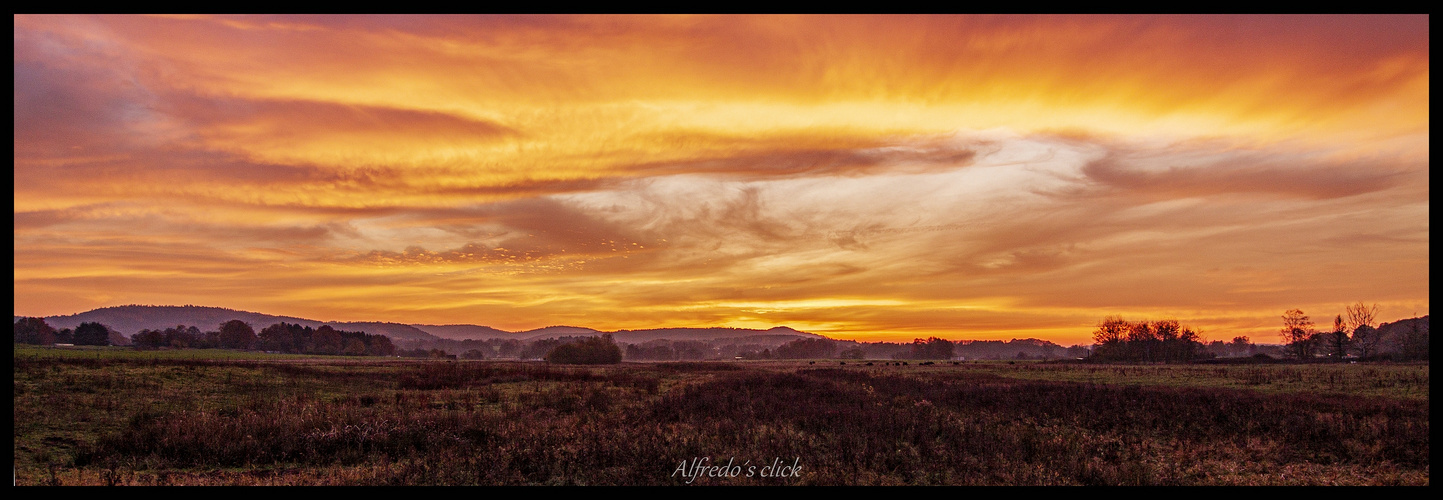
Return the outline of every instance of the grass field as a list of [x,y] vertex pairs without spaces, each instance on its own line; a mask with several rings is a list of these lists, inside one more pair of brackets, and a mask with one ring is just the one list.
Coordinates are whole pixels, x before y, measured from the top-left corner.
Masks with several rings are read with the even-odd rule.
[[[1102,366],[1009,362],[890,366],[822,361],[633,364],[581,367],[498,361],[413,361],[268,355],[242,352],[31,348],[16,345],[14,375],[16,483],[24,485],[132,484],[471,485],[1358,485],[1428,485],[1428,365],[1258,365]],[[693,478],[684,465],[700,460],[734,467]]]

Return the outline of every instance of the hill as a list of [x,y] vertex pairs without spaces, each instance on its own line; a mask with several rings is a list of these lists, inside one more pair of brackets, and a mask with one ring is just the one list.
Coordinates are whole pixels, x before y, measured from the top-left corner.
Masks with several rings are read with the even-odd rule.
[[1379,326],[1381,352],[1395,360],[1425,360],[1429,358],[1429,316],[1425,315],[1421,317],[1405,319],[1389,323],[1385,323]]
[[654,340],[691,341],[741,340],[748,339],[755,343],[770,344],[779,340],[783,343],[800,338],[826,338],[817,334],[802,332],[784,326],[780,326],[765,330],[730,328],[673,328],[634,330],[620,330],[612,333],[615,340],[619,342],[638,344]]
[[440,338],[454,340],[483,340],[495,338],[507,339],[512,338],[522,339],[526,335],[506,331],[486,326],[467,324],[437,325],[414,324],[413,327]]
[[195,326],[203,330],[215,330],[221,324],[231,320],[239,320],[249,324],[256,330],[281,322],[316,327],[325,324],[342,331],[363,331],[370,334],[386,335],[394,341],[407,340],[436,341],[440,338],[409,325],[379,322],[330,322],[205,306],[166,306],[129,305],[100,308],[72,315],[44,317],[46,323],[57,329],[74,328],[84,322],[97,322],[108,326],[123,336],[128,337],[144,329],[162,329],[179,325]]
[[610,332],[617,342],[638,344],[656,340],[689,341],[716,341],[729,340],[742,343],[777,345],[800,338],[825,338],[820,335],[798,331],[784,326],[764,330],[733,328],[667,328],[605,332],[591,328],[571,326],[553,326],[517,332],[510,332],[486,326],[466,324],[438,325],[412,325],[384,322],[331,322],[214,307],[186,305],[182,306],[127,305],[100,308],[76,314],[45,317],[45,321],[55,329],[74,328],[84,322],[97,322],[106,325],[125,338],[145,329],[162,329],[179,325],[195,326],[203,330],[214,330],[227,321],[238,320],[248,323],[256,330],[281,322],[313,327],[329,325],[339,330],[356,331],[389,336],[394,342],[408,342],[422,347],[449,341],[512,339],[527,342],[551,338],[592,336]]
[[516,332],[519,338],[526,341],[530,341],[567,336],[592,336],[604,333],[598,330],[583,327],[561,326],[550,326],[542,328],[520,332]]

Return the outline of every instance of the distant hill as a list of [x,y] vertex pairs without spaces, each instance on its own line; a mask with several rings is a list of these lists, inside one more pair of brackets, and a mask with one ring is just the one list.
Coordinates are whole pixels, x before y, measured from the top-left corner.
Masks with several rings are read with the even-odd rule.
[[467,324],[439,325],[432,325],[416,324],[411,326],[441,338],[455,340],[483,340],[495,338],[515,338],[520,339],[526,335],[497,329],[492,327]]
[[44,317],[45,321],[55,329],[74,328],[84,322],[100,322],[127,336],[145,329],[162,329],[179,325],[194,326],[204,331],[217,330],[220,324],[235,318],[250,324],[257,330],[278,322],[294,323],[318,327],[321,323],[299,318],[278,316],[214,307],[190,306],[156,306],[128,305],[100,308],[72,315]]
[[[279,322],[315,327],[326,325],[345,331],[363,331],[370,334],[386,335],[396,342],[420,342],[424,345],[449,340],[513,339],[528,342],[547,338],[591,336],[609,333],[590,328],[571,326],[553,326],[517,332],[510,332],[486,326],[465,324],[457,325],[412,325],[383,322],[338,322],[274,315],[216,307],[128,305],[101,308],[72,315],[52,316],[43,319],[55,329],[74,328],[84,322],[97,322],[108,326],[128,341],[128,337],[144,329],[162,329],[179,325],[194,326],[210,332],[229,320],[240,320],[259,330]],[[702,341],[735,340],[741,343],[777,345],[800,338],[826,338],[817,334],[802,332],[783,326],[765,330],[730,328],[667,328],[610,332],[617,342],[637,344],[662,339],[677,341]]]
[[802,332],[784,326],[780,326],[765,330],[730,328],[673,328],[638,330],[620,330],[612,333],[614,339],[619,342],[638,344],[650,341],[664,339],[674,341],[692,340],[697,341],[713,341],[727,339],[740,340],[747,339],[747,343],[770,344],[779,340],[783,343],[800,338],[826,338],[817,334]]
[[542,328],[520,332],[516,332],[521,340],[528,341],[566,336],[592,336],[600,334],[604,332],[589,328],[568,326],[549,326]]
[[682,341],[696,341],[747,340],[742,343],[771,344],[781,344],[801,338],[826,338],[817,334],[802,332],[783,326],[776,327],[766,330],[716,327],[710,328],[672,328],[633,330],[618,330],[611,333],[588,328],[564,326],[553,326],[517,333],[520,339],[526,341],[534,341],[548,338],[593,336],[609,333],[617,343],[638,344],[659,340]]
[[121,335],[127,337],[145,329],[162,329],[179,325],[194,326],[204,331],[217,330],[221,324],[231,320],[238,320],[248,323],[257,331],[273,324],[281,322],[313,327],[329,325],[336,329],[346,331],[363,331],[370,334],[386,335],[394,341],[405,340],[436,341],[440,338],[409,325],[377,322],[326,322],[308,319],[273,315],[215,307],[193,306],[160,306],[128,305],[101,308],[72,315],[44,317],[46,323],[57,329],[74,328],[84,322],[97,322],[110,327]]
[[[1382,352],[1393,356],[1397,359],[1427,359],[1428,355],[1429,333],[1429,316],[1425,315],[1421,317],[1406,319],[1380,325],[1378,329],[1382,339],[1380,347]],[[1422,336],[1410,350],[1408,338],[1413,335],[1414,330]]]
[[1391,338],[1404,331],[1410,330],[1416,325],[1421,332],[1429,332],[1429,315],[1424,316],[1415,318],[1405,319],[1389,323],[1383,323],[1378,328],[1384,338]]
[[[240,311],[222,307],[204,307],[200,305],[116,305],[76,314],[46,317],[44,321],[57,329],[72,329],[88,321],[104,324],[127,338],[141,330],[157,330],[181,324],[208,331],[217,329],[227,320],[243,320],[257,331],[277,323],[298,324],[315,328],[327,324],[337,330],[358,331],[390,337],[392,341],[424,341],[510,339],[529,341],[559,337],[599,336],[607,331],[570,326],[554,326],[522,331],[506,331],[476,324],[416,324],[382,323],[378,321],[322,321],[305,318]],[[799,339],[825,339],[818,334],[781,327],[766,330],[732,329],[664,329],[611,331],[617,342],[638,344],[653,340],[744,340],[748,343],[780,344]]]
[[436,341],[441,339],[434,335],[410,325],[385,322],[324,322],[336,329],[346,331],[361,331],[375,335],[384,335],[395,341]]

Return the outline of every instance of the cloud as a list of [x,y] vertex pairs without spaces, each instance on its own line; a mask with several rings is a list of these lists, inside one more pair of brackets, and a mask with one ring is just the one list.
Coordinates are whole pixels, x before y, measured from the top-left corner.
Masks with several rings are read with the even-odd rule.
[[162,110],[186,122],[200,139],[203,148],[249,155],[274,161],[311,162],[338,157],[333,151],[345,151],[339,156],[363,159],[381,157],[406,158],[435,148],[476,146],[518,136],[518,131],[492,121],[434,111],[305,100],[253,99],[196,96],[180,94],[165,100]]
[[[1369,161],[1341,161],[1262,153],[1222,154],[1191,165],[1166,166],[1170,158],[1132,159],[1114,156],[1091,162],[1083,168],[1083,174],[1097,183],[1127,195],[1142,195],[1161,199],[1212,196],[1228,194],[1273,195],[1314,199],[1338,198],[1380,191],[1396,185],[1405,179],[1399,165]],[[1182,161],[1186,162],[1191,158],[1183,157]]]
[[151,108],[155,101],[152,91],[139,76],[142,71],[128,52],[111,43],[99,42],[77,43],[44,31],[29,31],[17,26],[15,37],[14,87],[16,160],[100,156],[152,146],[170,135],[171,124]]
[[490,324],[518,329],[571,321],[599,328],[790,324],[836,332],[926,336],[954,330],[996,338],[1084,330],[1104,314],[1197,316],[1225,328],[1250,328],[1290,307],[1320,308],[1361,298],[1426,305],[1428,259],[1428,16],[17,16],[15,34],[15,228],[17,309],[130,302],[216,303],[293,315]]
[[[716,146],[718,150],[710,157],[666,162],[644,163],[625,166],[628,171],[649,176],[685,174],[707,174],[732,176],[745,179],[757,179],[841,175],[860,176],[903,172],[960,168],[970,163],[978,153],[973,149],[940,141],[904,137],[866,140],[867,144],[842,144],[799,149],[795,144],[816,141],[817,136],[782,136],[759,140],[720,140]],[[818,136],[837,140],[833,137],[819,132]]]
[[346,259],[347,261],[378,265],[414,265],[519,262],[525,262],[537,258],[529,252],[509,250],[501,247],[493,248],[472,243],[453,250],[436,252],[429,251],[419,247],[411,247],[402,252],[395,252],[375,250],[362,255]]

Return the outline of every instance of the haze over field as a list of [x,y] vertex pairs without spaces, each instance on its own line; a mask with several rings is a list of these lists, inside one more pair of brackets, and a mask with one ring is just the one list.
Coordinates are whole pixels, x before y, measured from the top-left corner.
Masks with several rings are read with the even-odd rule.
[[572,324],[605,330],[695,327],[794,328],[835,338],[865,340],[1042,338],[1065,345],[1087,341],[1102,317],[1178,318],[1212,338],[1277,342],[1282,311],[1301,308],[1322,326],[1352,302],[1379,303],[1382,322],[1429,314],[1429,16],[16,16],[14,29],[15,315],[52,317],[123,304],[202,304],[286,316],[433,325],[478,324],[512,332]]

